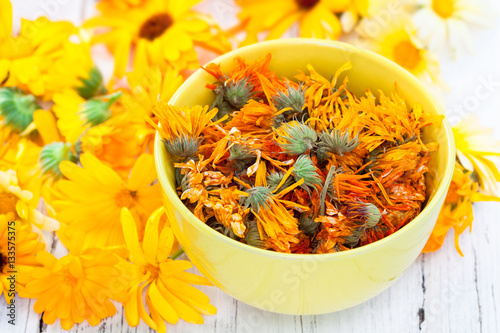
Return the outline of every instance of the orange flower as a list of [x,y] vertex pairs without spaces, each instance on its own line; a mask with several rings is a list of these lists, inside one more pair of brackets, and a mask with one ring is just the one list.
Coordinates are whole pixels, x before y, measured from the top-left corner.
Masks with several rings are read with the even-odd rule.
[[257,220],[257,225],[261,240],[265,240],[271,248],[279,252],[291,252],[290,247],[300,242],[297,236],[300,232],[298,228],[298,221],[286,208],[293,209],[300,211],[306,211],[310,208],[292,202],[281,199],[283,196],[304,183],[303,179],[275,194],[279,190],[281,186],[292,173],[293,169],[291,167],[283,179],[281,184],[272,191],[267,186],[267,172],[265,163],[261,162],[257,171],[254,188],[247,185],[247,190],[239,193],[246,198],[245,203],[245,207],[251,207],[251,211]]
[[442,208],[435,227],[428,241],[422,252],[430,252],[438,250],[442,245],[449,229],[452,228],[455,230],[455,246],[459,254],[464,256],[459,246],[459,235],[464,232],[467,228],[471,229],[473,218],[473,214],[472,203],[480,201],[496,201],[500,202],[500,198],[495,196],[479,193],[479,184],[471,179],[472,173],[464,168],[457,162],[455,168],[451,184],[446,198]]

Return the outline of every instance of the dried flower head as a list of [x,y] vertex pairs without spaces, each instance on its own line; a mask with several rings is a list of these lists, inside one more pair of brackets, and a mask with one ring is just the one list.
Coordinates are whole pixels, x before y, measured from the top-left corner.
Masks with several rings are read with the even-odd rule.
[[322,183],[322,180],[317,171],[315,165],[309,156],[305,155],[301,155],[294,164],[294,169],[292,173],[293,177],[294,177],[295,181],[299,181],[300,179],[304,179],[303,188],[311,187],[316,188],[315,185],[318,185]]
[[320,140],[318,146],[320,151],[325,152],[336,153],[342,156],[345,153],[351,152],[353,150],[359,145],[359,141],[358,136],[350,140],[349,138],[349,134],[347,131],[343,133],[339,130],[334,129],[329,132],[324,132],[319,135]]
[[228,101],[224,99],[224,90],[223,86],[218,85],[213,91],[216,96],[216,97],[210,108],[211,109],[217,108],[218,109],[218,113],[217,114],[214,118],[216,120],[220,119],[236,110]]
[[253,211],[258,212],[261,208],[270,209],[270,204],[272,193],[271,189],[265,186],[257,186],[246,190],[245,192],[249,194],[248,197],[244,197],[242,198],[244,205],[245,210],[250,207]]
[[165,140],[167,139],[162,140],[170,154],[183,158],[191,157],[196,154],[200,146],[201,139],[197,139],[188,137],[182,137],[178,138],[174,138],[170,140]]
[[309,126],[301,122],[293,121],[288,123],[284,124],[279,128],[276,131],[279,137],[277,140],[279,145],[286,153],[294,156],[302,154],[306,152],[310,149],[314,147],[317,139],[317,134],[315,130]]
[[244,238],[246,244],[256,247],[261,248],[266,248],[267,246],[266,242],[263,240],[261,240],[256,221],[250,221],[248,228],[247,233]]
[[200,143],[200,137],[201,133],[208,125],[217,113],[217,109],[209,110],[208,106],[203,107],[199,106],[180,108],[160,101],[153,110],[154,115],[158,117],[160,127],[150,117],[146,117],[146,121],[159,131],[164,140],[166,146],[171,154],[184,158],[195,155],[198,150]]
[[299,230],[301,230],[305,235],[310,237],[316,234],[317,230],[319,224],[315,221],[315,218],[311,212],[303,212],[300,216],[298,221],[299,223]]
[[224,84],[223,93],[224,99],[234,107],[237,109],[241,109],[250,99],[254,94],[252,91],[254,88],[248,78],[244,78],[236,82],[231,80]]
[[[285,175],[284,173],[280,172],[271,172],[271,173],[267,175],[266,180],[267,178],[267,184],[270,189],[275,190],[282,181]],[[290,177],[285,180],[285,181],[281,188],[287,188],[292,185],[293,181]]]
[[379,222],[381,218],[381,214],[379,209],[373,204],[368,202],[356,201],[351,201],[347,203],[346,217],[353,219],[360,220],[365,223],[365,228],[371,228],[375,226]]
[[207,220],[206,224],[211,227],[211,228],[228,237],[235,240],[239,240],[240,239],[234,232],[231,227],[227,226],[225,226],[214,217],[211,217],[211,218]]
[[256,160],[256,156],[254,151],[247,145],[241,144],[233,144],[229,149],[230,155],[228,158],[229,161],[232,161],[235,167],[236,171],[241,172],[248,165],[252,163]]
[[274,97],[273,101],[272,101],[276,108],[279,110],[287,109],[286,114],[302,114],[305,104],[305,89],[306,87],[301,84],[296,88],[287,83],[287,89],[286,93],[278,90],[278,96]]

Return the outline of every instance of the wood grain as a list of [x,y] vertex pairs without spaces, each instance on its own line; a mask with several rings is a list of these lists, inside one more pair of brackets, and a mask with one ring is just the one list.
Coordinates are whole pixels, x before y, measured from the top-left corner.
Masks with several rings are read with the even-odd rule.
[[[167,325],[168,332],[242,332],[276,333],[306,332],[500,332],[500,243],[496,238],[500,233],[500,203],[477,203],[474,208],[475,220],[472,234],[466,233],[460,237],[460,244],[465,257],[460,257],[454,247],[453,233],[449,235],[442,249],[435,253],[421,255],[402,277],[390,288],[370,301],[350,309],[336,313],[313,316],[293,316],[274,314],[253,308],[232,298],[214,287],[201,287],[218,309],[216,316],[205,317],[204,325],[193,325],[181,321],[176,325]],[[477,51],[474,56],[465,56],[454,61],[448,60],[443,67],[443,76],[452,91],[444,95],[443,102],[451,115],[463,116],[468,113],[475,113],[483,123],[495,128],[495,136],[500,139],[500,118],[499,114],[500,96],[500,26],[489,30],[475,32]],[[89,0],[24,0],[14,2],[15,16],[33,19],[45,9],[51,20],[64,19],[79,23],[94,12],[94,2]],[[33,311],[34,300],[17,298],[17,323],[15,327],[7,324],[5,302],[0,307],[0,332],[58,333],[63,331],[58,322],[49,326],[42,323],[39,315]],[[136,328],[128,327],[120,304],[114,303],[119,311],[115,316],[105,319],[96,328],[85,324],[76,325],[70,332],[153,332],[143,322]],[[223,19],[225,28],[234,25],[236,8],[231,0],[208,0],[201,5],[199,9],[213,14],[219,21]],[[67,252],[54,235],[47,235],[48,248],[57,256],[62,256]],[[479,87],[485,88],[484,80],[493,82],[491,93],[479,99],[474,92]],[[478,105],[467,104],[476,98]]]

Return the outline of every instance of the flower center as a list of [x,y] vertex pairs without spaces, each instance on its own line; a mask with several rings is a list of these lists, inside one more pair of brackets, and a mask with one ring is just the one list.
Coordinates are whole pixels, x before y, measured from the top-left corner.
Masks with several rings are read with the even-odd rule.
[[2,253],[0,253],[0,274],[4,272],[3,271],[8,262],[8,260],[7,256],[6,256]]
[[146,264],[148,265],[144,266],[144,273],[149,272],[150,274],[150,275],[149,279],[154,280],[156,280],[159,276],[160,271],[158,267],[151,264]]
[[450,17],[453,15],[454,11],[454,0],[433,0],[432,5],[433,10],[440,16],[445,19]]
[[162,35],[173,23],[172,17],[167,13],[160,13],[152,16],[147,20],[143,23],[140,29],[139,34],[140,37],[151,41]]
[[69,271],[68,269],[64,274],[64,283],[68,285],[73,287],[77,285],[78,279],[72,275]]
[[298,5],[302,8],[306,9],[310,9],[316,5],[321,0],[295,0]]
[[416,48],[414,44],[409,41],[403,41],[395,46],[394,51],[394,55],[396,63],[397,63],[403,67],[409,69],[414,69],[418,65],[421,60],[419,49]]
[[18,197],[10,193],[0,193],[0,215],[5,215],[9,213],[13,213],[16,217],[17,215],[16,206],[18,199]]
[[137,192],[125,189],[121,191],[115,196],[115,201],[118,207],[122,208],[123,207],[129,208],[129,209],[135,206],[136,200],[136,196]]

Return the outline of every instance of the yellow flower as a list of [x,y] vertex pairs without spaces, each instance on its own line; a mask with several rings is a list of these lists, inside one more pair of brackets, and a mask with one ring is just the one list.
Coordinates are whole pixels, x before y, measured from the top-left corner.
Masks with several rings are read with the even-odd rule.
[[169,68],[164,71],[157,67],[142,67],[134,70],[133,72],[127,73],[127,79],[130,89],[123,91],[123,95],[118,104],[125,112],[130,114],[130,120],[140,125],[139,134],[145,146],[150,148],[151,152],[154,137],[156,130],[144,121],[145,116],[150,116],[156,125],[158,120],[151,111],[159,101],[169,101],[170,99],[183,82],[183,78],[176,69]]
[[58,119],[57,126],[67,142],[75,144],[82,134],[91,127],[102,123],[111,118],[113,113],[111,107],[121,95],[120,91],[113,93],[109,95],[96,97],[86,100],[79,95],[78,92],[72,89],[66,89],[60,93],[56,93],[53,98],[54,104],[52,108]]
[[439,76],[440,72],[439,63],[436,57],[431,53],[425,49],[421,42],[417,39],[413,26],[403,17],[393,18],[386,25],[380,26],[378,34],[369,28],[372,21],[366,19],[361,22],[357,29],[358,33],[364,38],[362,42],[367,44],[365,46],[393,61],[407,70],[417,77],[425,81],[434,82],[439,83]]
[[134,6],[123,9],[116,8],[113,3],[108,1],[97,4],[101,14],[86,22],[85,27],[99,27],[108,28],[105,32],[94,37],[94,43],[106,43],[108,47],[115,57],[115,76],[120,78],[124,75],[129,59],[130,50],[135,49],[134,62],[134,68],[138,69],[146,64],[164,66],[169,63],[183,69],[188,68],[194,69],[199,65],[194,46],[199,46],[217,53],[223,53],[230,50],[230,46],[220,29],[210,17],[194,12],[190,8],[200,0],[173,0],[169,1],[157,0],[148,0]]
[[[15,288],[11,288],[12,281],[17,285],[15,289],[18,293],[25,285],[16,278],[14,281],[7,279],[12,276],[14,271],[19,274],[23,274],[33,268],[39,266],[35,259],[36,254],[44,250],[45,246],[39,239],[39,235],[31,231],[29,226],[21,225],[17,222],[12,220],[8,220],[5,215],[0,215],[0,296],[3,292],[7,303],[9,305],[15,293],[8,291]],[[15,258],[13,255],[15,252]]]
[[459,159],[462,164],[467,169],[476,173],[479,179],[479,185],[487,194],[494,195],[497,189],[497,184],[500,180],[500,173],[494,159],[496,156],[498,164],[500,153],[500,141],[495,139],[492,135],[494,129],[482,127],[479,123],[478,119],[474,116],[469,116],[453,127],[453,131]]
[[149,0],[101,0],[100,2],[102,7],[114,8],[123,9],[127,9],[132,8],[141,4]]
[[433,231],[422,252],[430,252],[438,250],[442,245],[449,229],[452,228],[455,230],[455,245],[459,254],[464,256],[459,246],[459,235],[464,232],[467,228],[471,228],[473,220],[473,210],[472,203],[480,201],[500,201],[500,197],[479,193],[479,187],[478,183],[473,181],[471,177],[471,172],[463,168],[457,161],[455,168],[451,184],[446,198]]
[[[130,259],[137,269],[138,274],[129,291],[129,301],[124,302],[125,316],[129,325],[136,328],[141,319],[153,329],[159,332],[166,332],[165,321],[175,324],[179,318],[191,323],[202,324],[204,320],[200,314],[211,315],[216,314],[216,308],[210,304],[209,298],[205,294],[191,286],[191,284],[204,285],[212,285],[205,278],[184,271],[192,267],[191,262],[169,258],[174,242],[174,235],[168,224],[163,224],[161,220],[165,212],[162,207],[152,213],[147,222],[142,244],[140,243],[137,228],[142,228],[142,224],[135,219],[127,208],[123,208],[121,214],[121,221],[127,247],[130,253]],[[149,315],[143,302],[143,293],[146,288],[145,297]]]
[[127,290],[130,284],[129,277],[132,273],[130,265],[110,250],[92,248],[77,254],[69,254],[59,259],[45,251],[38,254],[37,260],[42,266],[31,270],[28,274],[20,277],[27,282],[25,289],[20,291],[20,297],[37,299],[33,307],[36,313],[43,313],[43,321],[51,326],[59,317],[62,329],[68,330],[72,328],[75,323],[82,323],[85,319],[93,326],[99,324],[102,319],[116,314],[116,309],[110,299],[124,302],[127,298]]
[[63,161],[59,166],[62,173],[67,179],[60,180],[56,185],[59,199],[53,202],[57,217],[63,224],[59,233],[60,238],[67,246],[77,244],[83,248],[122,245],[124,241],[120,223],[120,210],[124,207],[128,208],[137,220],[144,223],[149,215],[161,205],[159,184],[151,185],[157,176],[152,155],[145,154],[139,156],[127,181],[123,180],[118,174],[91,154],[80,154],[81,167],[68,161]]
[[0,217],[3,216],[9,221],[15,220],[25,225],[32,226],[35,230],[40,229],[50,231],[58,230],[59,223],[55,220],[44,215],[40,212],[36,210],[38,204],[38,200],[33,200],[33,194],[27,190],[23,190],[19,187],[15,171],[11,170],[5,172],[0,170]]
[[129,115],[114,117],[103,123],[87,130],[82,136],[80,140],[80,151],[83,153],[89,153],[95,156],[106,165],[110,167],[120,175],[124,179],[128,177],[129,173],[137,158],[141,153],[141,146],[144,139],[140,137],[139,125],[132,123]]
[[[350,4],[349,9],[342,13],[340,20],[342,26],[342,30],[347,33],[351,32],[361,17],[366,17],[370,18],[375,16],[383,10],[389,7],[389,1],[385,0],[351,0]],[[386,15],[388,11],[383,14]]]
[[413,16],[413,21],[417,32],[417,36],[433,51],[439,51],[446,47],[450,48],[454,52],[460,52],[466,50],[470,52],[474,51],[474,43],[470,31],[471,27],[483,25],[488,21],[487,14],[487,10],[481,5],[481,1],[473,0],[415,0],[418,9]]
[[[20,34],[13,37],[12,24],[12,7],[9,0],[0,0],[0,10],[1,14],[0,35],[0,82],[5,81],[4,85],[10,87],[16,87],[48,101],[54,92],[60,91],[66,87],[73,87],[79,84],[80,77],[86,77],[91,66],[89,47],[82,43],[73,43],[69,41],[69,36],[77,32],[76,26],[69,22],[51,22],[45,17],[41,17],[33,21],[22,19]],[[78,62],[78,66],[73,65]]]
[[341,30],[340,22],[335,13],[345,11],[349,6],[351,0],[242,0],[236,2],[243,8],[239,15],[240,20],[244,23],[247,36],[243,44],[250,44],[258,41],[257,35],[262,32],[268,32],[266,39],[276,39],[280,37],[297,22],[299,23],[300,37],[304,37],[325,39],[336,39],[340,36]]
[[146,114],[153,117],[152,110],[156,105],[158,101],[168,102],[173,95],[183,82],[183,78],[176,69],[170,67],[165,71],[156,66],[152,67],[144,67],[138,68],[133,71],[126,74],[127,79],[130,89],[125,91],[119,103],[126,109],[131,111],[135,110],[139,113],[141,122]]
[[[46,194],[50,186],[49,177],[42,175],[50,171],[56,171],[51,176],[57,176],[58,172],[57,165],[54,166],[55,160],[47,160],[47,151],[50,146],[62,140],[58,132],[55,117],[51,111],[37,110],[32,114],[32,122],[23,133],[19,133],[13,126],[3,126],[0,137],[0,170],[5,171],[11,169],[16,171],[19,186],[33,193],[33,202],[38,203],[40,196]],[[59,155],[57,159],[70,159],[71,155]],[[51,170],[48,170],[47,163],[52,164]],[[43,197],[47,202],[47,197]]]

